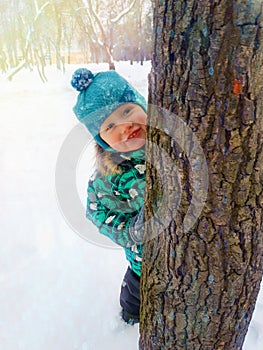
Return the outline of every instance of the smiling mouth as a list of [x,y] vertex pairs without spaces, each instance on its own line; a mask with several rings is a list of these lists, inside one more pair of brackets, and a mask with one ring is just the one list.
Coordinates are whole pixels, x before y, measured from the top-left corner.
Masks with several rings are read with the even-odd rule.
[[134,131],[128,136],[128,140],[130,140],[138,137],[139,133],[140,133],[140,129],[138,129]]

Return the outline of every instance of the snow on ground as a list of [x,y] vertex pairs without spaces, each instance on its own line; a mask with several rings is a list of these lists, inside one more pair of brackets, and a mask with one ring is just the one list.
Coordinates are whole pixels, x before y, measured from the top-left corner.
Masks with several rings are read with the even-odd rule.
[[[11,83],[1,76],[0,83],[1,98],[0,103],[1,116],[0,125],[0,159],[2,179],[0,189],[2,203],[0,216],[1,224],[0,267],[0,350],[58,350],[120,349],[133,350],[137,348],[138,336],[138,326],[127,326],[120,321],[118,300],[121,280],[126,269],[126,262],[122,250],[116,247],[101,247],[82,238],[67,224],[58,206],[55,188],[55,168],[61,146],[69,133],[77,123],[71,108],[75,102],[76,93],[69,85],[71,74],[78,66],[67,66],[65,75],[52,67],[47,69],[48,82],[43,84],[36,73],[27,71],[20,72]],[[246,341],[245,350],[258,350],[263,348],[263,291],[261,290]],[[117,70],[129,80],[145,95],[147,94],[147,75],[151,66],[149,62],[143,66],[137,64],[117,63]],[[77,166],[77,188],[84,207],[87,178],[91,172],[92,152],[89,145],[83,152]],[[107,70],[107,64],[93,65],[88,66],[92,71]]]

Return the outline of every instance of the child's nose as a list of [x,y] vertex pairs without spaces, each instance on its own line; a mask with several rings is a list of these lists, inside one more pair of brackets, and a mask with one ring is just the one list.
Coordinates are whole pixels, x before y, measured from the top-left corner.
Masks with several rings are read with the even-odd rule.
[[120,126],[121,128],[121,132],[124,133],[128,132],[133,125],[133,122],[124,122],[126,123],[122,123]]

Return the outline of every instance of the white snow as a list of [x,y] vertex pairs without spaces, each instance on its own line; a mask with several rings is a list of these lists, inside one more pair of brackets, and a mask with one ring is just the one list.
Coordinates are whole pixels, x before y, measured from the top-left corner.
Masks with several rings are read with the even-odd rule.
[[[121,281],[127,267],[123,251],[113,245],[105,247],[82,238],[65,220],[57,203],[55,187],[55,172],[58,155],[64,140],[77,123],[72,110],[77,94],[69,85],[71,74],[78,66],[67,66],[65,75],[52,67],[47,69],[48,83],[42,83],[36,72],[22,71],[10,82],[1,75],[0,84],[1,98],[0,102],[1,118],[0,123],[1,141],[0,153],[2,178],[0,188],[1,204],[0,287],[0,349],[7,350],[58,350],[122,349],[131,350],[137,349],[138,335],[138,326],[128,326],[119,320],[119,294]],[[261,289],[251,324],[246,339],[245,350],[263,350],[263,293]],[[117,70],[136,86],[143,94],[147,95],[147,77],[150,67],[149,61],[143,66],[121,62],[117,64]],[[78,194],[84,208],[87,181],[91,173],[92,155],[90,144],[81,153],[76,172]],[[93,71],[108,70],[107,64],[93,65],[87,66]],[[96,236],[96,229],[92,227],[94,236]]]

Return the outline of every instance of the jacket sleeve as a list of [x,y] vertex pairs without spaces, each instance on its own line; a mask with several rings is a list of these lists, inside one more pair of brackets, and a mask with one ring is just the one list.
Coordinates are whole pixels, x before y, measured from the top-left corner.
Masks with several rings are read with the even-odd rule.
[[98,228],[100,233],[104,234],[117,244],[123,247],[131,247],[136,243],[131,236],[129,229],[132,220],[136,217],[144,203],[144,195],[145,179],[131,176],[127,179],[127,174],[114,178],[114,181],[106,181],[105,179],[95,178],[95,180],[91,179],[88,186],[87,205],[86,215]]

